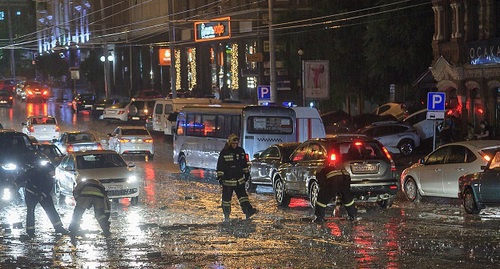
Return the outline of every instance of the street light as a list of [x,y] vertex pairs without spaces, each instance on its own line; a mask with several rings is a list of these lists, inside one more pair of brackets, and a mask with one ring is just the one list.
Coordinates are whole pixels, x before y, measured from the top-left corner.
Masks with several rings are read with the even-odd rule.
[[299,49],[297,53],[298,53],[299,57],[299,71],[300,69],[299,78],[299,91],[303,92],[302,93],[302,105],[304,108],[305,104],[305,92],[303,88],[303,71],[302,56],[304,53],[305,52],[301,49]]

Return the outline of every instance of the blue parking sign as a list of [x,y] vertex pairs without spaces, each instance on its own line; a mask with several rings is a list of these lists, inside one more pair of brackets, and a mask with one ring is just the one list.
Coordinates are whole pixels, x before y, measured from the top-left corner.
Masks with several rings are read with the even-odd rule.
[[430,111],[445,111],[445,108],[446,96],[444,92],[429,92],[428,95],[427,105],[427,109]]
[[258,100],[271,100],[271,87],[268,85],[261,85],[257,87]]

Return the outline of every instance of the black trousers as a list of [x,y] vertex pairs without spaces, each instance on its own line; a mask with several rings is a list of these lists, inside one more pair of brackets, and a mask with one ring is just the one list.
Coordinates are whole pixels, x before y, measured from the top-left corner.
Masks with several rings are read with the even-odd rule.
[[246,214],[252,207],[249,201],[248,195],[246,192],[245,188],[245,184],[239,184],[235,186],[230,186],[222,185],[222,204],[223,212],[225,215],[229,215],[231,211],[231,201],[233,193],[233,192],[236,193],[238,200],[243,212]]
[[27,207],[26,226],[26,230],[28,234],[34,234],[35,230],[35,208],[38,203],[41,205],[55,229],[62,228],[62,223],[60,217],[55,208],[53,200],[51,196],[44,197],[41,201],[39,196],[35,195],[29,192],[25,192],[25,200]]
[[335,196],[340,195],[344,205],[349,205],[353,200],[353,195],[350,190],[350,178],[346,176],[334,176],[334,177],[323,179],[318,182],[320,189],[318,195],[318,201],[323,204],[328,204]]
[[[105,212],[104,208],[96,208],[94,205],[94,215],[100,226],[103,232],[109,232],[110,228],[110,224],[109,220],[110,214]],[[86,209],[86,208],[76,205],[74,209],[74,210],[71,223],[68,229],[72,232],[76,232],[79,230],[82,217]]]

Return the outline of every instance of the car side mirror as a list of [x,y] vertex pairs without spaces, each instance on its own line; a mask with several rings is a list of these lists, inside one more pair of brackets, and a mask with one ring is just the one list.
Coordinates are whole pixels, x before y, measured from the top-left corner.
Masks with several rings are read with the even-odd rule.
[[487,170],[488,167],[485,165],[483,165],[479,167],[481,168],[479,169],[483,170]]

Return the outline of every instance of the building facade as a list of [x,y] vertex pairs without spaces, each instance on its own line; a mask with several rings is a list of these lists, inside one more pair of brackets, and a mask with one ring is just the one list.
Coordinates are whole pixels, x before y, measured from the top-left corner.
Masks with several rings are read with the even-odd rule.
[[481,120],[487,120],[492,125],[496,126],[496,134],[500,134],[500,5],[500,1],[494,0],[469,1],[464,0],[431,0],[435,17],[435,30],[432,43],[434,62],[430,69],[437,83],[437,90],[447,93],[447,106],[450,110],[449,114],[454,114],[462,119],[463,125],[470,123],[477,127]]

